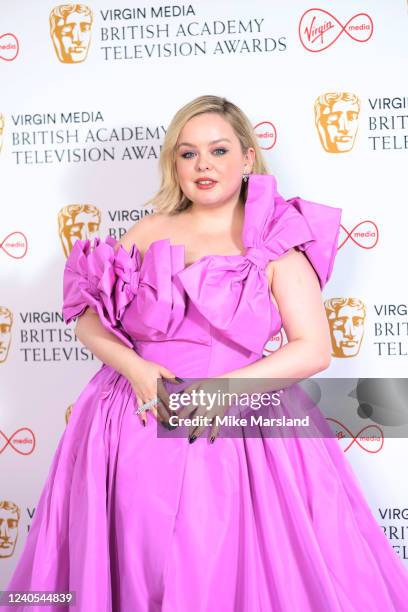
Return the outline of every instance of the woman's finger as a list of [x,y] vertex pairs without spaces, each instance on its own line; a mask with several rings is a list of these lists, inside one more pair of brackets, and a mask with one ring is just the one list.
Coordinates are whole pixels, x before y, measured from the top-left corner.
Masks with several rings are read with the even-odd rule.
[[[181,419],[188,417],[186,416],[191,416],[193,412],[201,408],[200,404],[197,406],[192,403],[191,403],[186,406],[183,405],[181,409],[176,412],[177,417]],[[183,391],[183,393],[191,394],[192,389],[193,390],[200,391],[198,390],[202,387],[201,386],[200,384],[195,384],[190,386]]]
[[205,406],[199,406],[193,418],[197,420],[201,425],[193,425],[189,426],[188,431],[188,436],[190,440],[193,435],[196,439],[207,427],[210,420],[212,423],[212,417],[209,416],[208,411]]
[[145,409],[143,407],[144,402],[143,401],[139,396],[138,394],[134,394],[136,395],[136,399],[137,405],[135,409],[134,413],[138,415],[139,419],[143,426],[146,426],[147,422],[147,417]]
[[157,386],[157,391],[159,403],[159,411],[161,415],[163,420],[167,423],[169,422],[169,419],[173,412],[169,406],[169,395],[163,383],[163,379],[159,379]]
[[162,422],[167,423],[168,423],[169,417],[170,415],[167,409],[166,402],[166,398],[164,394],[164,400],[162,394],[161,396],[162,391],[160,390],[158,393],[157,402],[156,406],[161,418]]
[[189,431],[189,440],[193,442],[209,427],[210,431],[208,437],[210,443],[214,443],[218,436],[219,430],[219,425],[216,425],[217,421],[215,417],[211,417],[211,425],[205,425],[194,427]]
[[139,395],[135,393],[136,403],[134,413],[140,415],[142,412],[143,411],[143,407],[142,407],[144,402],[143,401]]
[[153,404],[147,409],[150,410],[156,419],[156,420],[160,420],[159,418],[158,411],[156,405]]
[[[149,399],[145,398],[141,399],[140,400],[138,396],[138,408],[137,413],[138,411],[139,415],[144,414],[147,421],[147,411],[149,411],[150,410],[157,420],[158,414],[156,406],[152,401],[152,399],[156,399],[158,398],[153,398]],[[146,407],[145,404],[150,404]]]
[[214,443],[218,435],[219,431],[219,425],[216,424],[216,419],[213,419],[213,422],[210,429],[210,433],[209,437],[210,443]]
[[157,405],[157,409],[159,414],[159,419],[162,425],[166,428],[170,430],[174,429],[176,425],[170,425],[169,419],[171,415],[168,413],[160,398]]

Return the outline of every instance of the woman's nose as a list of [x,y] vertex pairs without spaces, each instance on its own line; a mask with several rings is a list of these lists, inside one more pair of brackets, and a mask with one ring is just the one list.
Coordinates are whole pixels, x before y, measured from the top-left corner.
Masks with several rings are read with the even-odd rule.
[[211,165],[211,164],[208,159],[205,155],[202,156],[198,155],[197,158],[197,169],[200,170],[204,170],[208,169]]

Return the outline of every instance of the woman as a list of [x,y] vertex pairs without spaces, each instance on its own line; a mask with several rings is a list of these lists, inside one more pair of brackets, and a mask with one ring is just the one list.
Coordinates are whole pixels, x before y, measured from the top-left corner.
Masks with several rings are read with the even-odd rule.
[[[286,201],[277,193],[275,177],[268,175],[250,123],[241,110],[223,97],[201,96],[179,110],[168,128],[161,156],[162,185],[152,202],[157,211],[133,226],[121,240],[76,241],[65,267],[63,313],[67,323],[79,316],[75,329],[79,340],[104,363],[79,396],[57,450],[37,508],[24,551],[8,590],[70,590],[76,592],[76,611],[186,612],[191,610],[224,612],[315,611],[408,610],[408,578],[404,567],[377,524],[335,438],[220,437],[218,427],[190,427],[188,437],[157,435],[161,428],[152,416],[169,423],[169,384],[177,377],[204,380],[187,388],[214,389],[214,381],[249,385],[252,379],[267,379],[278,388],[278,379],[301,379],[326,369],[330,360],[330,337],[320,291],[332,272],[340,223],[340,210],[297,198]],[[264,343],[283,326],[289,342],[272,355],[262,358]],[[196,412],[214,417],[224,410],[199,407]],[[190,404],[177,413],[180,419],[194,410]]]

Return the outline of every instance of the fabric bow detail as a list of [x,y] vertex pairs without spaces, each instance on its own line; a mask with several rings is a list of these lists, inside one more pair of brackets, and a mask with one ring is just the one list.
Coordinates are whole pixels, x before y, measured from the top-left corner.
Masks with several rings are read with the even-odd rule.
[[281,318],[271,298],[271,292],[265,270],[269,262],[275,260],[292,248],[302,250],[317,274],[321,288],[325,285],[331,274],[335,257],[340,226],[341,209],[307,201],[297,197],[287,201],[277,193],[275,177],[268,175],[252,175],[250,182],[245,208],[243,242],[246,247],[245,254],[236,256],[209,256],[201,259],[178,275],[188,295],[202,315],[227,338],[253,352],[261,355],[268,339],[281,328]]
[[254,264],[257,267],[261,270],[264,270],[266,267],[270,258],[268,252],[266,248],[258,247],[247,247],[244,257]]
[[264,272],[266,261],[266,251],[258,248],[249,248],[245,255],[231,258],[216,256],[201,259],[178,274],[179,279],[194,305],[204,317],[228,339],[257,354],[262,354],[265,344],[270,336],[272,325],[280,316],[272,311],[267,278]]

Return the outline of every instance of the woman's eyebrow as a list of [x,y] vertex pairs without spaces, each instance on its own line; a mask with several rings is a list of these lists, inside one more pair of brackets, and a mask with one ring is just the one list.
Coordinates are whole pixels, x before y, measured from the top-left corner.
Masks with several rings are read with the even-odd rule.
[[[212,141],[209,143],[210,145],[223,141],[231,142],[230,139],[226,138],[222,138]],[[188,146],[192,147],[196,146],[192,144],[187,142],[182,142],[176,147],[178,148],[184,145],[184,146]]]

